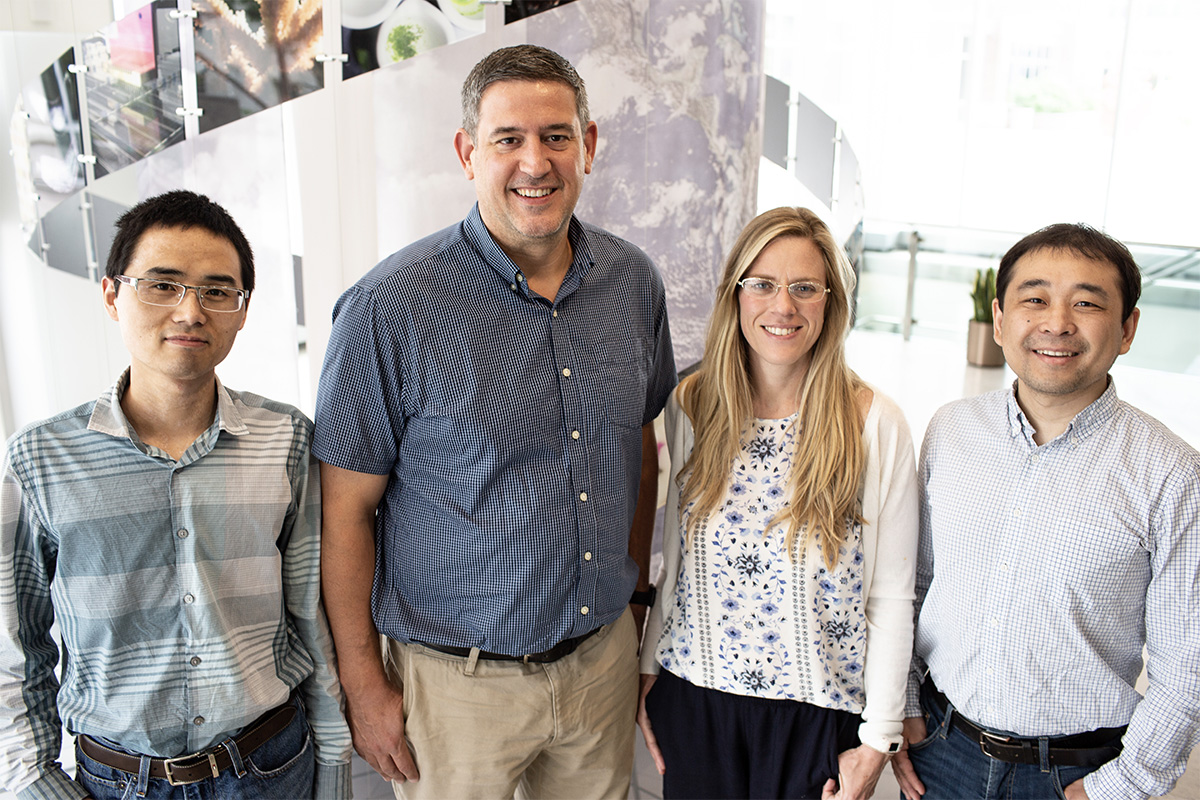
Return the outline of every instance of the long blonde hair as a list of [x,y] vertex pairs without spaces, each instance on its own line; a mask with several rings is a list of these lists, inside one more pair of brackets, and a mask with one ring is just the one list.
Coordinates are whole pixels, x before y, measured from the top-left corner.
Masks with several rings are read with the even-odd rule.
[[749,377],[747,344],[740,330],[738,284],[766,246],[780,237],[793,236],[811,240],[822,254],[829,289],[822,331],[813,346],[810,365],[801,391],[788,488],[788,502],[766,527],[788,524],[785,547],[793,559],[802,530],[801,551],[815,535],[827,566],[832,566],[846,537],[846,521],[863,522],[858,505],[859,484],[866,460],[858,398],[867,385],[845,364],[844,339],[849,330],[855,277],[849,262],[826,225],[809,209],[784,207],[762,213],[744,228],[727,259],[708,328],[704,359],[699,369],[680,384],[678,398],[695,431],[695,446],[680,472],[682,507],[695,500],[688,526],[689,539],[724,498],[741,438],[753,421],[753,395]]

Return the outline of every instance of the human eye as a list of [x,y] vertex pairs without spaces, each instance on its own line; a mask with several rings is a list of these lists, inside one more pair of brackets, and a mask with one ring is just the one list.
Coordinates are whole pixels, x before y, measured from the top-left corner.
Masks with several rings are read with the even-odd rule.
[[183,288],[181,285],[173,282],[161,280],[151,280],[143,279],[139,281],[138,288],[148,292],[165,295],[170,295],[179,293]]
[[798,299],[810,299],[823,292],[823,289],[814,283],[808,282],[798,282],[790,285],[789,290],[790,294]]
[[748,278],[743,281],[743,288],[752,294],[762,295],[774,292],[774,283],[768,279],[760,278]]
[[214,299],[230,299],[236,295],[235,291],[226,287],[212,286],[202,287],[202,292],[206,297]]

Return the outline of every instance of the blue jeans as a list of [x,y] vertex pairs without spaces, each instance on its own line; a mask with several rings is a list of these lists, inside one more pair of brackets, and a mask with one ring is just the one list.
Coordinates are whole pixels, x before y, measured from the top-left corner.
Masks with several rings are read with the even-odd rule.
[[921,691],[921,704],[926,716],[927,736],[920,742],[910,745],[908,752],[918,777],[927,788],[923,800],[1063,800],[1065,787],[1093,771],[1096,767],[1049,766],[1044,770],[1037,765],[1007,763],[985,755],[978,744],[950,725],[950,714],[958,713],[950,705],[945,716],[932,699],[931,682],[927,679]]
[[[298,712],[289,725],[248,756],[235,755],[235,768],[225,770],[220,776],[181,786],[172,786],[164,779],[147,778],[141,782],[138,775],[117,770],[92,760],[76,745],[76,781],[86,789],[94,800],[132,800],[139,798],[157,800],[254,800],[258,798],[284,800],[312,797],[314,769],[314,751],[308,724],[301,704],[297,698],[292,698]],[[243,774],[239,777],[236,763],[241,760]]]

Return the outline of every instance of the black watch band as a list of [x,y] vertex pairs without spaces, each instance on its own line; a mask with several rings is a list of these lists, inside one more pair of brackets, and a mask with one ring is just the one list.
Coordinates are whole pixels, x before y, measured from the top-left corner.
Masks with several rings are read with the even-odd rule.
[[647,590],[641,591],[635,590],[632,594],[629,602],[632,604],[641,605],[651,609],[654,605],[657,594],[657,589],[655,585],[651,584]]

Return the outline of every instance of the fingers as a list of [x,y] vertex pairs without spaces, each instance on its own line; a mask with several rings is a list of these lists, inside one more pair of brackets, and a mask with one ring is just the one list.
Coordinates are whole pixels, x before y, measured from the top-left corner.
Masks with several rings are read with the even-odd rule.
[[832,779],[828,779],[822,789],[822,800],[831,800],[836,796],[837,788],[837,782]]
[[925,788],[922,782],[918,778],[914,767],[906,752],[902,750],[894,756],[892,763],[893,771],[905,800],[919,800],[925,792]]
[[666,770],[665,765],[665,760],[661,752],[649,721],[643,717],[640,718],[638,723],[643,735],[645,742],[660,775],[664,775]]

